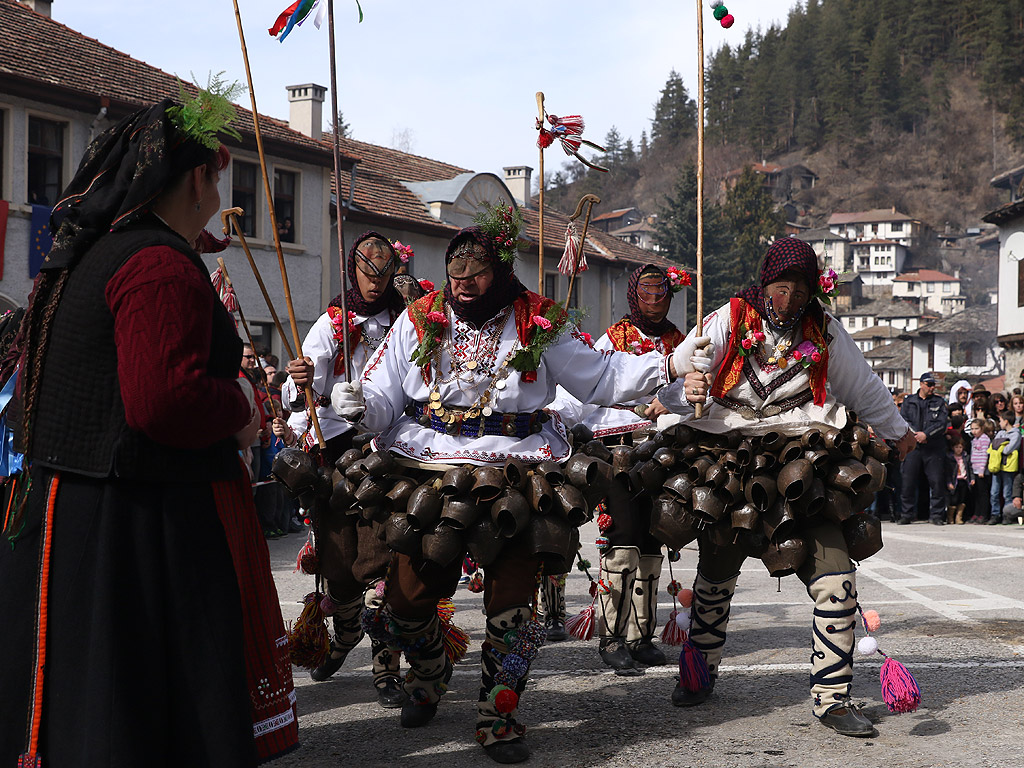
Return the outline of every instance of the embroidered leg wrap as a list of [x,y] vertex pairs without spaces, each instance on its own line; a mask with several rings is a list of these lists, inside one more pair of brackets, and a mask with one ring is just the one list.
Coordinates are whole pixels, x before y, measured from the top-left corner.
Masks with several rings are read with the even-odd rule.
[[614,639],[624,640],[631,622],[633,609],[632,596],[640,558],[639,550],[634,547],[613,547],[608,549],[602,559],[600,577],[611,588],[607,595],[600,595],[600,615],[598,619],[598,631],[602,649]]
[[698,572],[693,589],[694,594],[691,612],[691,623],[689,638],[705,658],[711,679],[716,680],[725,642],[730,613],[730,606],[739,574],[720,582],[711,582]]
[[442,642],[439,619],[435,614],[426,619],[404,619],[392,614],[391,621],[392,630],[403,649],[410,667],[405,679],[404,688],[410,699],[419,703],[436,703],[447,690],[447,683],[445,679],[450,668]]
[[814,602],[810,684],[814,715],[820,718],[833,708],[848,706],[853,672],[854,627],[856,622],[857,602],[855,571],[821,576],[808,585],[808,591]]
[[566,614],[565,599],[565,574],[550,577],[546,576],[542,579],[541,602],[543,619],[548,626],[553,622],[559,622],[564,623]]
[[334,633],[331,644],[331,654],[336,657],[339,653],[344,657],[361,641],[364,635],[361,623],[361,618],[363,607],[363,599],[361,595],[348,602],[340,604],[332,617]]
[[[530,621],[531,611],[530,606],[519,606],[504,611],[492,617],[486,617],[486,636],[481,655],[481,685],[478,702],[477,741],[485,747],[498,741],[517,739],[525,733],[525,728],[515,721],[519,703],[509,712],[501,712],[490,695],[497,684],[496,678],[503,668],[502,661],[510,649],[507,640],[511,639],[510,635]],[[523,669],[514,670],[521,673],[513,689],[518,697],[525,690],[529,667],[528,662]]]
[[[397,645],[390,645],[372,638],[371,645],[373,683],[376,688],[381,688],[390,680],[400,681],[400,672],[401,650]],[[364,594],[364,604],[367,609],[379,610],[382,603],[382,597],[377,593],[376,584],[370,584]]]
[[663,559],[662,555],[644,555],[639,558],[639,566],[631,596],[633,620],[629,622],[627,632],[627,644],[633,648],[640,642],[651,643],[657,630],[657,591],[660,578]]

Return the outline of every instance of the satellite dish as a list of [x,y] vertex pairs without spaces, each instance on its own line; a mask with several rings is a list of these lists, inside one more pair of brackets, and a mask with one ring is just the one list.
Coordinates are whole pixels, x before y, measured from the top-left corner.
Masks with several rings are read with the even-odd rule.
[[1024,232],[1018,231],[1011,234],[1005,242],[1003,247],[1008,261],[1013,262],[1018,262],[1024,259]]

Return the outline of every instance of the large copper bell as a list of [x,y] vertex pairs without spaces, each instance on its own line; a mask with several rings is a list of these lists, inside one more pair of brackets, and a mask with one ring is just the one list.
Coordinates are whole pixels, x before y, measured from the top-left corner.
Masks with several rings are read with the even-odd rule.
[[440,491],[441,495],[446,496],[453,496],[468,493],[474,482],[474,467],[467,464],[447,470],[443,476]]
[[850,496],[844,492],[830,487],[825,487],[825,503],[822,509],[822,516],[836,523],[841,523],[853,514],[853,508]]
[[686,474],[680,473],[669,478],[663,485],[664,491],[670,495],[676,502],[687,505],[691,503],[694,484]]
[[508,488],[491,506],[491,518],[499,535],[504,538],[511,538],[524,530],[530,517],[530,507],[524,495],[515,488]]
[[729,450],[723,453],[719,461],[729,472],[734,472],[740,469],[741,465],[739,461],[737,450]]
[[752,504],[747,504],[741,507],[733,509],[731,516],[731,521],[732,527],[736,529],[753,530],[759,527],[760,517],[758,509]]
[[387,451],[374,451],[367,456],[363,461],[363,466],[370,476],[379,478],[383,477],[397,470],[397,465],[392,455]]
[[[632,447],[619,445],[611,447],[612,458],[611,463],[613,477],[622,482],[629,484],[629,473],[637,462],[638,451]],[[650,455],[645,461],[653,457],[654,451]],[[656,449],[656,451],[667,450],[665,449]]]
[[542,475],[536,474],[532,474],[528,479],[526,491],[526,497],[531,509],[540,514],[545,515],[552,511],[554,504],[554,496],[552,487]]
[[420,531],[413,527],[412,522],[408,516],[399,512],[390,516],[385,525],[385,540],[389,548],[395,552],[411,556],[421,555],[422,548]]
[[412,480],[404,477],[398,479],[390,491],[386,494],[385,499],[382,503],[383,507],[392,513],[397,512],[406,512],[408,507],[408,503],[413,493],[417,489],[417,484]]
[[354,448],[350,448],[344,452],[335,462],[335,467],[340,471],[344,473],[348,468],[354,464],[363,460],[364,455],[361,450]]
[[785,441],[784,437],[780,432],[772,430],[767,432],[761,436],[761,447],[762,451],[769,452],[774,451],[782,447]]
[[435,527],[432,531],[424,535],[422,541],[423,558],[442,567],[446,566],[454,561],[464,552],[465,544],[461,531],[442,522]]
[[353,485],[357,486],[369,475],[362,461],[362,460],[355,462],[346,468],[344,473],[345,477],[353,483]]
[[722,518],[726,510],[726,501],[723,495],[711,488],[699,486],[693,489],[691,498],[694,513],[700,518],[706,521],[715,522]]
[[867,449],[870,439],[870,434],[867,428],[863,424],[856,423],[849,427],[849,441],[858,444],[862,449]]
[[789,500],[797,499],[806,491],[813,477],[813,466],[809,460],[801,457],[783,466],[777,477],[777,487],[780,494]]
[[339,513],[354,513],[355,500],[351,483],[343,477],[337,480],[334,486],[329,504],[332,511]]
[[793,462],[803,455],[804,450],[799,441],[795,440],[791,440],[785,444],[778,454],[778,459],[780,464],[785,465]]
[[863,464],[853,459],[844,459],[831,467],[826,474],[825,480],[826,484],[844,491],[855,494],[865,491],[872,482],[871,474]]
[[504,545],[505,539],[499,535],[498,531],[492,519],[486,515],[479,518],[466,533],[466,543],[469,554],[479,565],[485,567],[492,564],[496,560]]
[[356,503],[362,506],[373,506],[379,504],[384,497],[387,490],[380,480],[368,474],[361,482],[354,492]]
[[854,514],[864,511],[872,504],[875,499],[876,494],[867,490],[862,490],[852,496],[851,503]]
[[719,489],[724,487],[728,479],[728,472],[722,464],[716,463],[711,466],[705,473],[703,483],[709,487]]
[[734,505],[743,501],[744,497],[744,490],[742,481],[740,475],[736,472],[730,471],[726,482],[722,489],[724,493],[728,496],[730,503]]
[[731,527],[729,519],[725,519],[715,524],[708,526],[704,529],[703,534],[706,540],[716,547],[727,547],[734,543],[736,537],[736,533]]
[[852,455],[852,447],[839,429],[833,427],[826,430],[822,435],[824,445],[826,450],[835,458],[841,459]]
[[557,508],[561,514],[565,516],[568,522],[575,527],[584,524],[589,518],[587,503],[582,492],[570,484],[563,484],[554,488],[554,495]]
[[[651,459],[656,451],[659,450],[659,446],[652,440],[648,439],[634,446],[635,454],[635,461],[646,461]],[[614,465],[614,447],[613,450],[613,467]]]
[[420,531],[431,530],[439,521],[442,509],[442,499],[438,492],[430,485],[421,485],[412,492],[407,505],[407,513],[410,519],[410,523],[415,530]]
[[507,484],[511,487],[521,490],[525,488],[528,472],[527,467],[519,460],[515,458],[508,458],[504,467],[504,474]]
[[767,510],[762,512],[760,516],[765,535],[773,541],[780,541],[785,539],[795,530],[796,518],[791,506],[781,497]]
[[641,463],[636,469],[636,473],[639,478],[640,486],[643,490],[652,495],[659,493],[668,475],[668,470],[664,467],[652,459],[651,461]]
[[820,513],[823,509],[826,503],[824,484],[820,478],[814,477],[804,494],[790,503],[793,508],[795,513],[804,518],[811,517]]
[[654,462],[667,470],[671,469],[676,465],[678,457],[677,451],[674,448],[664,447],[658,449],[652,457]]
[[329,500],[333,492],[334,484],[334,470],[326,466],[321,466],[317,468],[316,479],[313,488],[316,496],[324,500]]
[[869,442],[867,453],[875,458],[884,464],[889,461],[891,454],[891,450],[888,444],[882,440],[877,438],[872,438]]
[[745,499],[759,510],[763,511],[768,509],[775,501],[778,495],[777,481],[774,476],[765,473],[753,475],[747,483],[745,490]]
[[470,493],[477,503],[482,504],[492,502],[499,497],[505,485],[504,472],[499,467],[483,466],[475,468],[473,484]]
[[668,495],[659,495],[653,499],[649,532],[656,539],[672,549],[681,549],[696,539],[698,532],[693,516],[687,513],[680,504]]
[[294,494],[314,486],[316,482],[317,467],[312,457],[303,451],[296,448],[284,448],[276,455],[271,468],[271,474]]
[[612,458],[611,449],[600,440],[592,440],[583,447],[583,453],[606,462],[610,463]]
[[553,486],[561,485],[565,482],[565,478],[561,468],[558,464],[552,461],[539,463],[535,469],[535,473],[542,475],[549,484]]
[[824,447],[823,438],[820,430],[816,428],[809,428],[801,435],[800,440],[801,446],[806,450],[816,450]]
[[367,506],[360,509],[360,515],[364,520],[379,523],[386,523],[390,516],[389,511],[383,503],[379,505]]
[[592,488],[597,492],[602,492],[606,491],[612,475],[611,465],[593,457],[577,453],[566,462],[564,473],[569,482],[581,489]]
[[736,534],[736,543],[740,550],[745,556],[759,558],[767,550],[770,545],[770,541],[758,527],[754,530],[734,529]]
[[805,561],[808,554],[808,548],[804,539],[794,537],[782,541],[776,544],[770,544],[761,557],[762,561],[768,570],[771,577],[781,577],[790,575],[796,572]]
[[578,424],[569,431],[572,438],[573,445],[580,446],[594,439],[594,433],[590,428],[583,424]]
[[854,560],[862,561],[879,551],[883,546],[880,521],[871,514],[862,512],[852,516],[842,523],[843,534],[847,544],[848,555]]
[[871,482],[865,490],[873,494],[879,492],[884,486],[886,478],[886,470],[882,462],[872,456],[867,456],[864,460],[864,465],[871,476]]
[[687,471],[687,475],[692,482],[697,483],[703,483],[706,474],[714,465],[712,459],[706,456],[699,456],[691,465]]
[[751,442],[749,440],[745,440],[740,443],[736,450],[737,461],[740,467],[747,467],[753,461],[754,453]]
[[569,524],[567,520],[557,515],[532,516],[528,530],[530,546],[534,554],[546,558],[553,558],[555,563],[563,564],[572,560],[575,555],[574,541],[573,536],[574,527]]
[[672,442],[677,447],[682,447],[692,442],[694,438],[694,430],[688,425],[681,423],[676,423],[663,430],[664,436]]
[[470,496],[464,495],[446,497],[441,515],[441,523],[460,530],[466,530],[477,520],[483,508]]
[[752,463],[753,473],[772,470],[777,466],[777,460],[774,454],[770,453],[759,453],[754,456]]
[[828,451],[822,448],[817,448],[804,451],[804,457],[811,462],[815,472],[820,474],[824,472],[831,461]]
[[703,451],[700,445],[696,443],[690,443],[680,448],[680,453],[683,460],[687,462],[692,462],[702,455]]

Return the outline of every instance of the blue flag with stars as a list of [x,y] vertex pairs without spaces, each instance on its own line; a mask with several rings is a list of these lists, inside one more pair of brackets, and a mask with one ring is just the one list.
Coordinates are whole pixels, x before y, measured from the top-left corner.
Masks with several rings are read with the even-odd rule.
[[33,204],[32,208],[28,265],[30,278],[35,278],[48,254],[52,244],[49,222],[52,209],[50,206]]

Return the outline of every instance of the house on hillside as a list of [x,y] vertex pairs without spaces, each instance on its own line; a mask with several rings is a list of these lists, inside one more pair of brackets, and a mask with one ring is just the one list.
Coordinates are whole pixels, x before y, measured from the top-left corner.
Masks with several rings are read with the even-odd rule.
[[833,311],[837,314],[842,314],[864,303],[863,292],[863,282],[861,276],[852,272],[845,272],[839,275],[837,283],[838,293],[833,299]]
[[865,286],[874,287],[891,285],[898,274],[902,271],[907,255],[906,247],[896,241],[884,239],[858,240],[850,245],[852,256],[851,262],[853,270],[862,276]]
[[859,330],[871,328],[878,325],[884,325],[906,331],[916,330],[924,319],[918,302],[892,299],[878,299],[842,312],[838,316],[844,327],[852,334]]
[[854,272],[852,261],[849,241],[843,236],[837,234],[826,228],[805,229],[795,236],[811,245],[819,258],[819,266],[825,269],[832,269],[837,273]]
[[648,217],[639,222],[611,231],[610,235],[642,249],[658,252],[660,249],[655,240],[656,230],[651,221],[651,217]]
[[921,325],[917,330],[901,334],[900,338],[912,342],[911,379],[916,381],[919,376],[926,371],[933,371],[957,379],[969,377],[979,378],[992,377],[1003,373],[1003,351],[997,341],[996,327],[997,307],[990,305],[970,307],[954,315]]
[[841,235],[851,241],[879,240],[894,241],[907,249],[911,249],[921,242],[925,228],[922,222],[897,211],[894,207],[890,209],[875,209],[867,211],[833,213],[828,222],[828,227],[834,234]]
[[[764,186],[772,195],[773,199],[780,203],[784,203],[792,199],[794,194],[804,190],[813,189],[818,177],[812,170],[801,164],[782,166],[777,164],[762,162],[749,166],[753,172],[764,178]],[[728,171],[723,178],[721,184],[721,191],[724,195],[735,186],[747,166]]]
[[1024,187],[1024,165],[991,179],[992,186],[1007,190],[1008,202],[983,217],[983,221],[998,226],[999,255],[998,260],[998,302],[996,326],[997,342],[1005,351],[1006,386],[1011,387],[1024,383]]
[[[48,234],[49,210],[78,167],[86,146],[96,135],[138,109],[167,97],[179,98],[178,78],[77,32],[49,17],[49,2],[34,2],[35,9],[14,0],[0,0],[0,28],[12,31],[0,45],[0,211],[7,229],[2,242],[3,268],[0,277],[0,307],[24,305],[43,254],[29,247],[39,233]],[[292,227],[281,235],[299,327],[302,332],[314,322],[331,296],[326,278],[331,263],[329,202],[333,155],[322,143],[270,117],[260,116],[273,204],[282,229],[287,217]],[[243,139],[226,141],[232,155],[230,167],[220,174],[219,189],[224,206],[237,205],[246,210],[241,222],[254,258],[279,310],[284,307],[270,217],[258,158],[251,112],[239,107],[235,125]],[[235,244],[222,253],[256,340],[282,354],[269,314],[241,248]],[[342,168],[351,169],[354,159],[342,156]],[[204,259],[211,270],[217,269],[215,258]],[[209,225],[219,233],[219,221]]]
[[916,383],[911,377],[911,361],[912,345],[911,341],[902,339],[895,339],[889,343],[876,345],[864,353],[864,357],[891,393],[909,392],[915,388]]
[[643,221],[643,216],[638,208],[630,207],[594,214],[591,219],[590,228],[607,233],[632,225],[637,224]]
[[901,274],[893,280],[893,299],[918,299],[923,310],[943,316],[951,315],[963,310],[966,305],[966,296],[961,295],[961,279],[934,270],[922,269]]
[[862,329],[850,335],[862,353],[869,351],[875,347],[885,345],[898,338],[903,331],[888,325],[878,325]]

